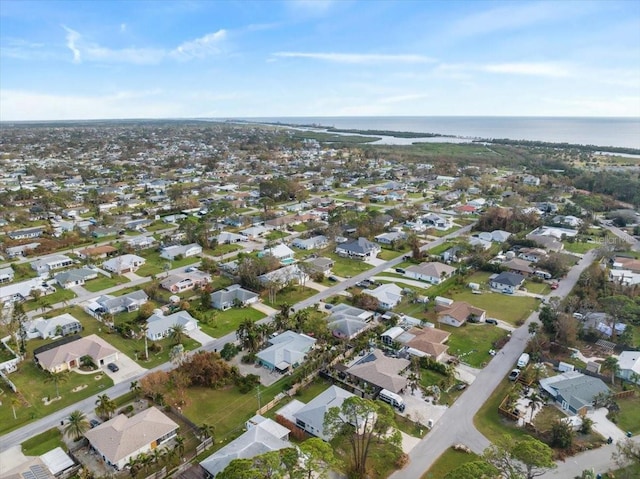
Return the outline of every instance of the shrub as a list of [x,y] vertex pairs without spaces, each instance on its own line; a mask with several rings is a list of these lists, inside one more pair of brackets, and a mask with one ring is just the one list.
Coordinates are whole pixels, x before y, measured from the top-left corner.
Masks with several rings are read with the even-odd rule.
[[235,344],[231,343],[225,343],[223,347],[220,352],[221,357],[226,360],[229,361],[238,354],[239,350],[239,349]]
[[155,343],[151,343],[148,348],[150,353],[158,353],[162,351],[162,347],[160,344],[153,342]]
[[249,353],[242,356],[241,361],[242,363],[247,364],[255,363],[257,357],[255,353]]
[[260,384],[260,379],[258,375],[253,374],[249,374],[245,376],[237,376],[235,381],[238,388],[241,393],[245,394],[249,392],[255,388]]

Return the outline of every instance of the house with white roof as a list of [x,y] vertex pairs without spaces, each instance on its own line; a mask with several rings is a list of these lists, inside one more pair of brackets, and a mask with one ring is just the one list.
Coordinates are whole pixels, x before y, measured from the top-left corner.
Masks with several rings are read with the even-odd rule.
[[270,370],[282,373],[288,372],[303,363],[306,358],[307,353],[315,346],[316,339],[309,336],[291,331],[286,331],[273,337],[268,340],[269,346],[256,354],[259,364]]
[[85,306],[85,311],[93,317],[98,318],[105,314],[109,314],[114,315],[123,312],[128,312],[137,311],[140,307],[148,301],[148,295],[142,290],[137,290],[120,296],[102,295],[94,299],[88,301]]
[[44,275],[54,270],[64,268],[73,265],[73,260],[65,255],[54,255],[38,259],[31,263],[31,267],[40,275]]
[[328,240],[326,236],[318,235],[307,239],[297,238],[291,243],[293,247],[305,250],[318,249],[326,247],[328,244]]
[[155,313],[147,319],[147,338],[151,340],[159,340],[169,336],[173,327],[176,326],[183,326],[186,333],[197,330],[198,328],[198,321],[185,311],[178,311],[178,312],[165,316],[159,312]]
[[85,432],[85,436],[99,457],[103,459],[105,463],[114,467],[118,470],[122,470],[130,459],[136,457],[142,453],[147,453],[161,446],[177,435],[180,426],[155,407],[153,406],[131,417],[121,414]]
[[46,339],[53,338],[57,336],[65,336],[77,333],[83,330],[81,323],[69,313],[65,313],[48,319],[38,318],[29,322],[25,327],[28,339],[38,338]]
[[455,274],[456,268],[439,262],[430,262],[428,263],[422,263],[418,265],[412,265],[406,268],[403,276],[413,279],[427,282],[433,284],[439,284]]
[[12,303],[18,301],[23,301],[30,297],[33,290],[38,290],[43,295],[51,293],[56,290],[46,285],[41,278],[33,278],[18,283],[4,284],[0,284],[0,303]]
[[269,231],[265,226],[261,225],[255,225],[240,231],[240,234],[247,237],[249,239],[254,239],[258,238],[262,236]]
[[263,257],[269,255],[274,257],[281,261],[294,260],[295,252],[285,244],[278,244],[278,245],[264,249],[262,253]]
[[331,440],[333,437],[324,430],[324,419],[329,409],[334,407],[341,408],[345,400],[355,395],[337,386],[332,385],[306,404],[300,403],[301,407],[292,414],[295,420],[296,425],[308,433],[327,441]]
[[160,257],[170,260],[174,260],[178,257],[186,258],[196,256],[202,254],[202,247],[196,243],[185,245],[178,245],[170,246],[163,248],[160,254]]
[[388,283],[379,286],[373,290],[364,290],[363,293],[376,298],[379,302],[379,306],[384,309],[393,309],[402,299],[402,289],[394,283]]
[[173,293],[178,293],[202,287],[209,283],[211,279],[211,275],[207,272],[194,269],[187,272],[180,272],[171,274],[161,281],[161,287]]
[[617,376],[623,379],[640,385],[640,351],[623,351],[618,358],[618,362],[619,370]]
[[0,268],[0,284],[12,282],[14,278],[14,272],[13,267],[9,266],[4,268]]
[[270,283],[277,283],[282,285],[283,287],[292,284],[301,284],[308,280],[309,275],[301,270],[296,264],[293,264],[288,266],[284,266],[268,273],[263,274],[258,277],[259,282],[263,285],[266,285]]
[[226,244],[233,244],[241,242],[245,242],[248,241],[248,237],[241,234],[234,233],[225,231],[221,231],[217,236],[213,237],[217,244],[221,245]]
[[136,272],[146,262],[145,258],[132,254],[125,254],[109,259],[103,263],[103,269],[120,275],[125,273]]
[[288,440],[289,430],[272,420],[256,415],[247,421],[245,425],[246,432],[205,459],[199,464],[213,479],[221,472],[235,459],[249,459],[262,454],[287,448],[292,446]]
[[59,345],[49,345],[39,348],[34,351],[34,357],[38,365],[44,370],[54,373],[58,373],[67,370],[71,370],[80,366],[80,359],[84,356],[89,356],[96,365],[103,366],[109,363],[117,361],[118,357],[118,351],[97,335],[93,334],[69,342],[65,342],[68,338],[59,341]]
[[245,307],[251,304],[258,302],[259,298],[258,294],[243,288],[238,284],[235,284],[211,293],[211,304],[213,308],[224,311],[235,306]]

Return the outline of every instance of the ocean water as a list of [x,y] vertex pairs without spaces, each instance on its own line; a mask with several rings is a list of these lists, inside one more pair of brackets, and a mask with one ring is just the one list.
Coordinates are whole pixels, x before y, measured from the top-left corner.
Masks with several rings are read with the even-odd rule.
[[[590,145],[605,147],[609,146],[640,149],[640,118],[595,118],[557,117],[281,117],[277,118],[242,118],[247,121],[268,122],[277,122],[301,125],[318,125],[346,129],[402,131],[456,136],[463,138],[502,139],[523,140]],[[422,140],[411,139],[408,143]]]

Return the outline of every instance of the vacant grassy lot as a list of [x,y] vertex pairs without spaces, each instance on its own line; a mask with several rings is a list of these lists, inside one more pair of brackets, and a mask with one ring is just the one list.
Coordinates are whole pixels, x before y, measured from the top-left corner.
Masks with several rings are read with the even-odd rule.
[[290,305],[293,305],[316,294],[318,291],[314,289],[306,287],[303,288],[299,286],[291,286],[283,289],[276,294],[275,302],[271,302],[265,297],[263,303],[274,308],[279,308],[282,304],[286,303]]
[[450,472],[464,464],[481,459],[480,457],[474,453],[467,453],[459,451],[456,451],[450,448],[445,451],[436,461],[427,472],[423,475],[421,479],[442,479]]
[[640,434],[640,399],[636,396],[619,400],[617,401],[620,407],[620,411],[618,415],[618,426],[625,432],[630,431],[634,435]]
[[264,313],[250,307],[245,308],[234,308],[224,311],[212,310],[208,310],[204,313],[199,311],[192,311],[193,316],[197,318],[200,322],[200,327],[203,332],[215,338],[219,338],[227,334],[235,331],[240,323],[246,319],[256,321],[265,317]]
[[21,444],[23,453],[27,456],[39,456],[58,447],[66,448],[66,447],[62,439],[62,434],[58,428],[52,428],[27,440]]
[[130,280],[124,276],[118,275],[114,275],[110,278],[103,275],[99,275],[99,277],[93,280],[86,282],[84,286],[85,289],[92,292],[96,292],[116,286],[130,282]]
[[488,324],[480,323],[478,324],[467,324],[459,328],[452,327],[445,325],[440,325],[440,329],[450,332],[451,335],[447,343],[449,346],[448,354],[457,355],[462,360],[474,367],[482,367],[484,363],[488,362],[491,358],[488,351],[493,348],[493,343],[508,334],[505,330]]
[[206,255],[213,256],[221,256],[233,252],[238,251],[243,249],[241,245],[235,244],[219,244],[221,245],[216,245],[216,247],[212,249],[205,249],[204,252]]
[[[107,375],[100,373],[93,375],[81,375],[74,372],[70,372],[68,382],[60,383],[58,389],[62,399],[55,401],[48,405],[44,405],[43,398],[56,396],[56,389],[54,383],[45,383],[45,373],[31,361],[23,361],[20,365],[18,371],[11,374],[10,378],[24,397],[27,403],[16,407],[16,418],[14,418],[11,406],[11,399],[16,396],[3,387],[5,393],[2,397],[3,405],[0,409],[0,435],[22,426],[33,420],[39,419],[97,393],[112,386],[113,382]],[[83,385],[87,386],[75,393],[73,389]],[[28,343],[29,354],[32,354],[31,344]],[[99,376],[99,380],[94,378]]]
[[275,241],[283,239],[289,236],[290,236],[290,234],[284,231],[278,230],[274,230],[264,236],[267,240],[271,241]]
[[406,253],[408,251],[408,247],[400,251],[397,251],[383,248],[377,257],[383,260],[388,261],[393,259],[401,255]]
[[76,297],[76,294],[70,290],[57,287],[55,292],[41,297],[37,300],[30,300],[23,303],[24,311],[26,312],[41,309],[44,311],[51,305],[72,299]]
[[344,258],[332,252],[325,252],[321,255],[332,259],[335,263],[332,269],[332,272],[337,275],[343,277],[351,277],[356,276],[371,269],[372,266],[362,261]]
[[457,292],[450,296],[453,300],[464,301],[474,306],[485,310],[488,317],[494,317],[515,325],[520,321],[524,321],[539,305],[539,301],[535,298],[524,296],[515,296],[497,293],[484,293],[480,295],[472,293],[469,289],[463,291]]
[[569,252],[575,253],[584,254],[593,249],[599,247],[599,244],[594,242],[575,242],[563,241],[564,249]]
[[536,294],[544,295],[548,294],[551,290],[547,283],[540,283],[532,281],[525,281],[524,286],[528,292]]
[[146,263],[136,271],[136,274],[140,276],[151,276],[159,274],[165,271],[165,267],[169,265],[169,269],[173,269],[193,264],[201,260],[199,257],[195,256],[172,261],[160,257],[160,252],[156,250],[147,250],[139,254],[146,259]]

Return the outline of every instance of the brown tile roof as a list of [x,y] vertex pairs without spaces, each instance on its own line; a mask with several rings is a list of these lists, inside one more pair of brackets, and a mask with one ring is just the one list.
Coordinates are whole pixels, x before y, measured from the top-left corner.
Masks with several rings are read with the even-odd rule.
[[466,321],[471,314],[477,315],[481,315],[486,312],[479,308],[474,307],[469,304],[465,302],[460,301],[456,301],[449,306],[443,306],[437,308],[439,317],[445,316],[449,316],[453,318],[462,323]]
[[95,334],[90,335],[43,352],[36,355],[38,362],[44,369],[49,370],[63,363],[68,363],[73,360],[88,355],[98,364],[100,360],[117,352],[111,345]]

